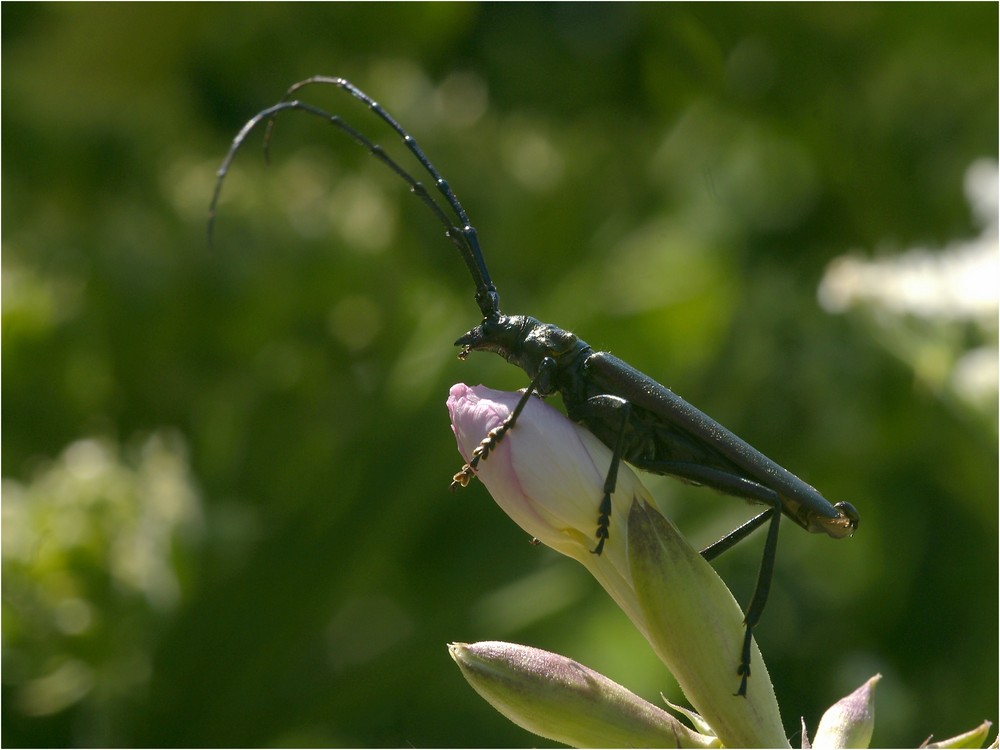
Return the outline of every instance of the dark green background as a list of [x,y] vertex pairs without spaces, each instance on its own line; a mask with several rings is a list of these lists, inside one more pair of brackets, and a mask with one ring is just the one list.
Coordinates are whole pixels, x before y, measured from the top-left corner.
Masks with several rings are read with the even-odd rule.
[[[201,521],[166,529],[161,561],[179,585],[177,598],[158,603],[117,583],[106,566],[116,540],[114,520],[86,546],[64,549],[54,570],[4,556],[3,745],[151,745],[530,746],[539,740],[506,722],[464,684],[445,643],[502,638],[557,651],[596,668],[651,700],[681,696],[650,650],[581,567],[527,541],[478,486],[451,496],[449,477],[461,465],[443,406],[449,385],[460,380],[516,390],[526,378],[494,356],[457,361],[452,341],[479,320],[468,275],[424,206],[344,136],[301,115],[280,122],[268,170],[253,137],[227,184],[213,248],[203,226],[215,171],[238,127],[295,81],[317,73],[347,76],[382,102],[410,129],[455,188],[475,222],[506,311],[528,313],[571,329],[663,382],[835,499],[851,499],[863,516],[856,538],[838,543],[784,526],[771,600],[758,633],[790,735],[872,674],[881,671],[874,745],[897,746],[955,734],[997,714],[997,408],[970,409],[899,355],[890,331],[958,339],[958,350],[996,337],[973,326],[885,325],[872,310],[831,316],[817,305],[816,289],[827,263],[846,252],[945,246],[978,233],[961,188],[964,172],[977,157],[997,158],[997,5],[435,5],[3,5],[3,476],[44,506],[46,475],[76,440],[101,439],[123,467],[137,467],[149,435],[166,435],[197,493]],[[749,514],[737,501],[671,481],[652,481],[653,492],[696,545],[706,543]],[[307,94],[402,156],[398,141],[357,102],[331,89]],[[89,670],[85,689],[47,713],[31,701],[68,660]],[[740,601],[749,597],[763,539],[751,540],[718,562]],[[87,627],[54,626],[43,595],[57,579],[90,608]],[[23,532],[5,511],[4,553]]]

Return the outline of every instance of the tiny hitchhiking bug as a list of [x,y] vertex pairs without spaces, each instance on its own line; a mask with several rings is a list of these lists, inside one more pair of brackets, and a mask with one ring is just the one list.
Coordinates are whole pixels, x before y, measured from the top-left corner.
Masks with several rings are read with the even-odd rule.
[[[218,172],[208,225],[211,232],[222,185],[234,157],[252,129],[267,121],[266,147],[275,116],[286,110],[299,110],[327,121],[348,135],[401,178],[437,218],[468,267],[476,287],[475,297],[484,320],[455,341],[463,360],[473,351],[493,351],[524,370],[531,381],[510,417],[480,443],[471,460],[453,477],[452,488],[467,485],[475,475],[477,466],[514,425],[524,405],[535,395],[543,397],[559,393],[569,417],[587,428],[613,451],[601,498],[595,498],[596,524],[594,553],[599,555],[610,540],[608,529],[619,464],[623,460],[644,471],[671,476],[768,507],[700,553],[710,561],[766,523],[768,529],[756,585],[745,614],[745,631],[737,674],[740,678],[737,694],[745,696],[750,669],[751,637],[765,607],[774,568],[779,523],[782,513],[809,532],[822,532],[834,538],[850,537],[859,525],[859,514],[849,502],[830,503],[812,487],[656,381],[607,352],[596,351],[571,332],[528,316],[503,315],[479,245],[477,233],[451,188],[415,141],[382,106],[345,79],[317,76],[294,84],[280,102],[258,113],[238,132]],[[398,134],[431,179],[444,204],[379,146],[339,117],[293,97],[304,86],[325,83],[352,94]]]

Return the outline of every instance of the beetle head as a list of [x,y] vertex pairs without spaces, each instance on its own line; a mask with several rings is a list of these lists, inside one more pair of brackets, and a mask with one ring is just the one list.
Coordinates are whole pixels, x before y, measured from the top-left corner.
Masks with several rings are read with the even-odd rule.
[[[537,374],[544,359],[551,358],[561,365],[586,346],[576,335],[552,324],[543,323],[532,317],[516,315],[512,316],[497,315],[490,317],[458,339],[455,344],[462,348],[458,356],[464,360],[470,351],[491,351],[504,357],[507,361],[520,367],[532,378]],[[552,388],[539,387],[542,393],[551,392]]]

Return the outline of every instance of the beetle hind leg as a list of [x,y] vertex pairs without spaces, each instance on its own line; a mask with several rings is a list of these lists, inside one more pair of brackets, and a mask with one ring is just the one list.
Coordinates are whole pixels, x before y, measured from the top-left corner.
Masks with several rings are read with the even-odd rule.
[[763,514],[770,513],[768,531],[756,584],[750,603],[746,610],[744,618],[745,630],[741,653],[741,659],[737,672],[741,679],[739,688],[736,695],[746,696],[747,682],[751,672],[750,663],[751,655],[752,631],[758,624],[766,604],[772,580],[777,546],[779,523],[781,516],[779,500],[773,508]]

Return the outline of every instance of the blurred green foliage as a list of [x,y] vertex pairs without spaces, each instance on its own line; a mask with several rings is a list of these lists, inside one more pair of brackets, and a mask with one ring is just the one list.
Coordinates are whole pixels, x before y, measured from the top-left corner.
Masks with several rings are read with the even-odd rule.
[[[304,115],[281,120],[266,169],[254,137],[227,180],[212,248],[204,229],[215,171],[238,127],[296,81],[316,73],[347,76],[391,109],[450,180],[476,224],[505,308],[565,325],[657,378],[835,499],[851,499],[863,516],[857,537],[837,543],[785,527],[769,606],[758,633],[790,736],[875,672],[881,672],[874,744],[893,747],[958,733],[997,715],[997,394],[970,403],[925,379],[898,332],[932,343],[939,327],[893,325],[872,305],[831,316],[816,301],[825,267],[838,255],[941,247],[981,233],[961,188],[970,163],[997,157],[997,5],[381,4],[7,4],[3,5],[3,745],[14,746],[151,745],[505,746],[538,744],[478,699],[446,654],[446,642],[505,638],[576,657],[649,699],[681,697],[652,652],[581,568],[528,542],[477,487],[450,496],[446,486],[460,464],[442,402],[456,380],[519,389],[525,376],[495,357],[456,361],[452,341],[478,321],[470,281],[438,225],[392,175],[339,133]],[[707,543],[749,513],[734,500],[668,480],[650,482],[664,508],[697,545]],[[405,159],[401,144],[357,102],[334,90],[308,94]],[[744,603],[752,587],[762,539],[720,558],[719,569]],[[963,351],[996,345],[995,313],[990,321],[951,324],[948,372]]]

